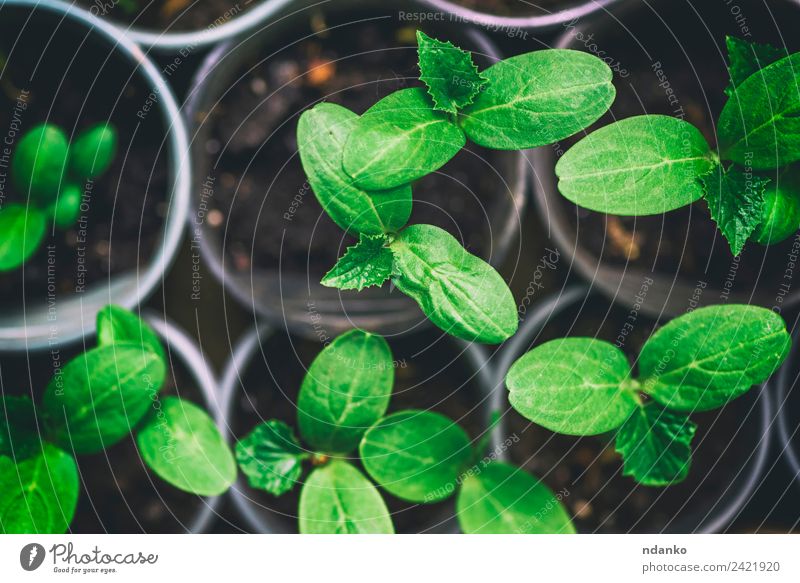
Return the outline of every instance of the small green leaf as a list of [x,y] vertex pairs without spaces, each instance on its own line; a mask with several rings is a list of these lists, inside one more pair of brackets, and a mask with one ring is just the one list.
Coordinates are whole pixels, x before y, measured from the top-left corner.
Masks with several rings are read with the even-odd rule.
[[392,354],[386,341],[380,336],[359,330],[351,330],[339,336],[316,357],[304,378],[298,398],[298,423],[302,438],[314,448],[327,453],[349,453],[355,449],[365,431],[385,414],[393,390],[394,374]]
[[728,36],[726,40],[729,62],[730,85],[725,89],[726,96],[732,96],[735,88],[742,84],[746,79],[770,64],[788,56],[786,49],[779,49],[768,44],[753,43],[733,36]]
[[751,240],[762,245],[771,245],[783,241],[795,233],[800,229],[800,171],[797,167],[789,166],[777,173],[776,180],[770,180],[765,189],[761,220],[751,236]]
[[250,486],[264,490],[275,496],[280,496],[293,488],[301,476],[303,460],[311,455],[304,451],[292,430],[286,423],[278,420],[270,420],[256,426],[251,433],[236,444],[236,456],[239,466],[248,479]]
[[433,38],[418,30],[417,33],[420,80],[424,82],[434,103],[434,109],[455,114],[462,108],[472,103],[487,81],[478,71],[470,53],[457,47],[449,42],[443,42]]
[[510,290],[500,275],[488,264],[465,250],[454,237],[442,229],[429,225],[412,225],[401,232],[390,246],[394,256],[393,282],[401,291],[414,299],[432,322],[448,334],[467,340],[493,344],[502,342],[514,334],[518,326],[517,308]]
[[74,225],[79,219],[82,196],[82,192],[79,186],[73,183],[67,183],[59,194],[57,200],[52,203],[48,208],[48,214],[53,217],[53,220],[56,226],[61,229],[68,229]]
[[163,384],[166,373],[166,363],[150,350],[140,345],[119,343],[93,349],[73,359],[48,384],[43,401],[43,411],[50,438],[66,449],[81,453],[95,453],[109,447],[127,435],[147,413]]
[[565,509],[559,500],[547,486],[526,472],[507,463],[493,462],[475,471],[465,479],[457,497],[457,514],[460,527],[465,534],[574,534],[575,529]]
[[489,81],[489,85],[461,115],[460,124],[467,136],[480,145],[490,148],[506,150],[528,149],[553,143],[568,137],[591,125],[607,111],[615,98],[615,89],[612,83],[612,71],[603,61],[587,53],[573,50],[553,49],[532,52],[503,60],[482,72],[482,76]]
[[86,130],[79,135],[72,144],[69,153],[69,163],[72,174],[81,181],[96,178],[106,172],[111,165],[116,155],[117,145],[117,133],[114,127],[107,123],[100,123]]
[[8,395],[0,399],[0,456],[8,456],[17,461],[21,460],[41,451],[41,442],[37,425],[34,406],[30,398],[26,396],[14,396]]
[[665,486],[681,482],[687,477],[691,463],[691,443],[697,427],[687,415],[670,411],[651,402],[643,406],[637,407],[617,432],[615,450],[622,455],[624,462],[623,475],[631,477],[641,484],[647,486]]
[[755,384],[763,382],[776,370],[786,357],[792,344],[781,316],[768,309],[744,305],[719,305],[699,309],[673,320],[653,334],[641,350],[639,361],[642,389],[664,406],[683,411],[704,411],[717,408],[742,395]]
[[223,494],[236,481],[236,464],[233,454],[212,419],[205,410],[190,402],[176,397],[166,397],[148,417],[138,432],[136,440],[142,459],[162,479],[181,490],[201,496],[215,496]]
[[343,149],[348,136],[358,121],[359,116],[343,107],[330,103],[321,103],[302,114],[298,123],[297,136],[300,157],[310,185],[324,210],[338,226],[347,231],[370,235],[378,235],[399,230],[407,223],[412,209],[412,194],[410,186],[404,185],[394,189],[371,192],[357,187],[342,166]]
[[98,346],[108,346],[121,343],[140,345],[152,351],[166,363],[167,358],[164,348],[159,338],[153,329],[133,312],[116,305],[107,305],[98,312],[96,320]]
[[355,468],[343,460],[335,460],[327,465],[313,471],[304,485],[301,494],[299,506],[299,530],[301,534],[394,534],[394,528],[386,505],[377,489]]
[[393,255],[389,248],[385,246],[386,236],[376,236],[362,235],[359,241],[356,245],[349,247],[333,268],[324,276],[321,282],[325,286],[338,288],[344,290],[354,289],[360,291],[369,286],[380,286],[392,275]]
[[367,473],[386,490],[399,498],[413,502],[430,503],[445,499],[452,495],[458,485],[460,476],[472,458],[469,438],[462,428],[443,415],[431,411],[406,410],[385,417],[366,432],[360,444],[360,456]]
[[451,121],[449,116],[442,112],[434,110],[430,98],[422,88],[408,88],[393,93],[378,102],[365,112],[349,136],[345,145],[343,159],[345,171],[353,178],[359,187],[370,190],[381,190],[393,188],[412,182],[438,169],[455,156],[467,142],[462,130]]
[[0,272],[14,270],[27,261],[39,248],[45,236],[46,228],[46,222],[44,214],[34,207],[27,207],[17,204],[9,204],[0,209],[0,251]]
[[645,115],[626,119],[601,128],[580,141],[563,155],[556,166],[560,191],[566,198],[579,206],[595,211],[626,216],[640,216],[661,214],[690,204],[701,198],[704,192],[699,179],[713,170],[716,165],[706,140],[694,126],[679,119],[660,115]]
[[512,407],[525,417],[553,431],[571,435],[593,435],[605,433],[619,427],[637,406],[637,398],[632,388],[625,386],[630,374],[630,366],[625,355],[616,347],[604,341],[588,338],[564,338],[550,341],[538,346],[517,360],[508,371],[506,382]]
[[13,155],[11,171],[14,184],[19,193],[24,196],[30,195],[40,202],[44,206],[54,200],[61,189],[62,181],[67,169],[67,161],[69,150],[69,143],[66,135],[59,127],[49,124],[43,124],[27,132],[20,141]]
[[37,454],[17,464],[11,458],[0,455],[0,534],[62,534],[68,529],[76,509],[79,491],[79,479],[77,466],[73,457],[53,445],[45,443]]
[[722,158],[731,160],[749,169],[757,170],[778,168],[800,160],[800,53],[777,61],[751,76],[737,87],[723,109],[718,123],[718,135]]
[[765,192],[769,180],[750,173],[746,173],[735,166],[726,171],[720,165],[717,171],[702,178],[705,189],[705,196],[712,217],[727,240],[733,255],[739,255],[748,239],[762,220]]

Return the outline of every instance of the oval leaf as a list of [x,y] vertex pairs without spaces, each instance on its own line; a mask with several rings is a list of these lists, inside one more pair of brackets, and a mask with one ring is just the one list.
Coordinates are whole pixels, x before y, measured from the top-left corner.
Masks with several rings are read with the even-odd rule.
[[69,144],[66,134],[59,128],[50,124],[44,124],[34,128],[24,135],[13,154],[11,171],[14,184],[21,195],[25,196],[29,194],[43,203],[49,203],[55,200],[60,190],[63,177],[67,169],[67,163]]
[[17,268],[27,261],[40,246],[45,235],[46,227],[46,221],[43,213],[33,207],[27,207],[17,204],[10,204],[0,210],[0,232],[2,236],[0,240],[0,272],[12,270]]
[[147,413],[164,382],[166,371],[165,362],[151,351],[138,345],[116,344],[91,350],[73,359],[49,383],[43,399],[44,415],[50,438],[65,448],[80,453],[94,453],[109,447],[127,435]]
[[624,354],[614,346],[606,342],[589,338],[565,338],[550,341],[535,348],[517,360],[510,369],[506,377],[510,403],[523,416],[553,431],[571,435],[592,435],[604,433],[617,428],[626,420],[637,404],[635,393],[624,386],[630,374],[630,366]]
[[162,479],[181,490],[203,496],[213,496],[224,494],[236,479],[236,465],[233,454],[210,416],[201,407],[176,397],[166,397],[161,402],[161,407],[148,417],[137,434],[136,440],[142,459]]
[[60,229],[68,229],[74,225],[78,220],[80,216],[80,210],[83,193],[80,187],[73,183],[67,183],[60,192],[56,201],[48,207],[48,214],[53,217],[54,224]]
[[465,534],[573,534],[575,529],[563,505],[548,487],[523,470],[506,463],[496,462],[487,465],[465,479],[457,497],[457,514],[460,527]]
[[117,133],[114,127],[106,123],[101,123],[90,128],[81,133],[74,141],[70,149],[69,158],[70,170],[75,177],[81,180],[96,178],[106,172],[110,166],[116,154],[117,146]]
[[747,392],[753,385],[764,381],[776,370],[786,357],[792,344],[782,317],[768,309],[744,305],[721,305],[702,308],[673,320],[653,334],[642,349],[638,362],[643,390],[664,406],[685,411],[704,411],[717,408]]
[[302,474],[302,461],[311,455],[304,451],[292,430],[287,424],[277,420],[270,420],[259,425],[236,445],[236,456],[239,466],[248,478],[248,482],[252,487],[264,490],[275,496],[279,496],[291,490]]
[[361,472],[345,461],[335,460],[327,465],[313,471],[304,485],[301,493],[299,507],[299,531],[303,534],[394,534],[394,528],[387,508],[384,501],[375,486],[365,478]]
[[701,198],[704,192],[699,179],[713,170],[715,166],[708,144],[700,132],[692,125],[679,119],[660,115],[648,115],[629,118],[599,129],[577,143],[562,156],[556,167],[560,191],[566,198],[579,206],[595,211],[625,216],[639,216],[661,214],[690,204]]
[[412,207],[412,194],[410,186],[404,185],[394,189],[375,192],[366,191],[356,186],[352,178],[343,169],[342,160],[345,141],[360,117],[343,107],[330,103],[321,103],[302,114],[298,123],[297,136],[300,157],[310,185],[324,210],[339,227],[352,232],[373,235],[392,232],[402,228],[408,221]]
[[488,264],[465,250],[452,235],[441,229],[430,225],[412,225],[400,233],[390,247],[394,255],[393,283],[404,293],[416,300],[427,317],[446,333],[466,340],[495,344],[504,341],[516,332],[518,325],[517,308],[510,290],[500,275]]
[[733,91],[720,116],[718,130],[721,153],[724,159],[730,159],[751,169],[768,169],[781,167],[800,160],[800,54],[795,54],[778,61],[753,74]]
[[136,344],[150,349],[163,360],[166,361],[166,355],[162,343],[153,329],[134,313],[119,306],[113,305],[107,305],[97,313],[96,324],[98,345],[103,346],[121,343]]
[[394,376],[392,353],[383,337],[359,330],[352,330],[339,336],[316,357],[304,378],[298,398],[298,423],[302,438],[315,449],[329,453],[348,453],[355,449],[365,431],[385,414],[393,388]]
[[448,498],[455,490],[461,473],[469,463],[472,456],[469,438],[462,428],[441,414],[427,411],[407,410],[387,416],[366,432],[360,445],[360,453],[363,464],[369,475],[388,491],[397,497],[414,502],[429,503]]
[[447,114],[434,110],[430,98],[422,88],[409,88],[392,93],[367,110],[348,137],[344,150],[344,169],[355,181],[358,186],[370,190],[382,190],[410,183],[438,169],[456,155],[465,144],[466,140],[463,131],[451,121]]
[[467,136],[480,145],[494,149],[513,150],[533,148],[553,143],[568,137],[591,125],[607,111],[615,97],[615,89],[612,83],[612,72],[606,63],[590,54],[573,50],[553,49],[532,52],[503,60],[482,72],[482,76],[490,83],[477,97],[473,104],[463,110],[460,124]]
[[0,534],[62,534],[68,529],[74,515],[78,500],[79,488],[78,470],[74,458],[65,452],[50,444],[44,444],[43,448],[36,455],[16,464],[8,457],[0,455]]

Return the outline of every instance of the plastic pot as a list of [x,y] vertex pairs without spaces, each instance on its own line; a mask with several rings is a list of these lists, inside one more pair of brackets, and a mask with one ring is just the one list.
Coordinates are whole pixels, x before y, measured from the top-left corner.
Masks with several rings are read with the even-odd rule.
[[[130,65],[130,78],[138,77],[157,97],[154,103],[149,103],[153,115],[159,115],[167,132],[160,144],[152,144],[167,153],[167,188],[163,195],[168,204],[163,221],[156,234],[157,240],[153,254],[137,264],[126,266],[127,270],[99,280],[85,288],[80,294],[73,293],[48,306],[48,298],[26,301],[24,310],[0,310],[0,351],[26,351],[57,347],[83,337],[94,328],[95,313],[103,306],[111,302],[132,309],[149,296],[160,283],[178,248],[186,222],[191,174],[189,166],[187,133],[174,97],[158,70],[132,41],[121,36],[115,27],[71,5],[51,0],[8,0],[0,7],[1,19],[9,19],[16,13],[26,20],[20,31],[40,20],[60,31],[68,30],[85,44],[95,42],[104,47],[109,59],[113,56]],[[124,152],[124,142],[119,149]],[[24,52],[32,48],[20,48]]]
[[[252,430],[252,426],[277,414],[271,409],[255,418],[253,412],[245,414],[244,408],[258,408],[252,401],[263,396],[263,392],[248,391],[243,388],[248,382],[248,378],[260,380],[270,377],[275,381],[280,372],[267,365],[268,372],[252,375],[252,369],[258,359],[268,360],[270,338],[274,333],[267,327],[247,333],[237,344],[223,373],[220,390],[223,414],[229,429],[227,435],[231,444]],[[462,378],[469,379],[470,389],[476,391],[477,395],[471,393],[467,413],[473,425],[485,429],[491,418],[491,372],[484,347],[451,339],[430,340],[432,345],[442,341],[450,343],[444,350],[429,347],[435,359],[442,361],[443,370],[462,369]],[[228,493],[238,514],[247,530],[258,533],[297,533],[296,502],[288,503],[283,509],[265,506],[255,497],[262,494],[248,486],[242,475]],[[458,529],[452,497],[427,514],[422,524],[407,525],[407,529],[397,526],[400,532],[407,530],[426,533],[456,533]],[[396,385],[389,412],[419,406],[412,396],[403,396]],[[505,429],[502,422],[495,427],[492,437],[498,459],[506,459],[505,449],[497,446],[503,442]],[[437,390],[437,382],[419,383],[418,394],[426,389],[428,395]],[[290,418],[278,417],[292,426],[296,425],[291,403],[286,411]],[[298,363],[291,363],[299,376],[306,370]],[[276,367],[286,367],[285,357],[273,357],[278,361]],[[449,363],[443,356],[448,349],[455,355]],[[393,513],[391,495],[385,492],[384,497]],[[269,390],[283,393],[288,387],[280,386]],[[247,416],[249,421],[245,428],[239,418]],[[415,340],[425,339],[426,334],[414,334]],[[469,435],[474,439],[479,438],[474,429]],[[292,344],[292,354],[298,354],[296,345]],[[460,385],[457,390],[468,390],[466,386]],[[404,398],[402,407],[396,402]],[[400,358],[395,349],[395,359]],[[295,495],[299,490],[299,485],[294,490]],[[277,499],[270,497],[269,502]]]
[[[416,304],[387,285],[380,289],[370,288],[358,293],[327,288],[319,284],[320,275],[309,273],[308,262],[318,256],[313,252],[289,265],[280,237],[269,247],[281,248],[281,258],[273,262],[276,267],[259,267],[251,260],[248,268],[236,269],[230,254],[232,229],[226,224],[213,229],[207,220],[208,206],[219,198],[217,185],[210,197],[204,187],[210,176],[220,184],[220,159],[206,150],[213,129],[209,121],[222,99],[249,73],[245,68],[250,59],[263,56],[264,62],[279,58],[297,42],[312,13],[311,9],[300,10],[271,24],[268,29],[236,42],[225,43],[210,53],[198,72],[187,103],[186,113],[193,129],[192,146],[194,185],[194,211],[189,219],[193,242],[212,274],[222,282],[228,294],[267,323],[289,328],[293,332],[313,338],[322,327],[332,335],[353,327],[360,327],[384,334],[400,333],[427,323]],[[499,162],[493,169],[506,191],[498,193],[481,227],[489,241],[483,258],[496,265],[502,261],[520,231],[521,215],[525,202],[526,160],[520,152],[497,153]],[[396,18],[395,6],[420,7],[419,3],[387,3],[379,8],[347,0],[334,4],[322,4],[313,9],[331,19],[354,20],[342,26],[369,26],[392,22],[385,15]],[[447,24],[446,35],[474,51],[485,66],[499,58],[496,49],[483,34],[471,28]],[[297,185],[291,173],[291,186],[283,189],[259,183],[259,203],[247,208],[248,216],[272,213],[265,205],[274,204],[270,198],[300,187],[305,175]],[[249,158],[245,170],[231,173],[237,181],[236,192],[227,212],[233,212],[242,199],[241,177],[259,167]],[[260,230],[235,224],[235,228],[249,237],[244,254],[249,261],[260,248],[252,242]],[[332,240],[316,235],[316,226],[308,239],[329,249],[338,249],[343,234],[338,230],[330,236]],[[241,114],[243,122],[227,121],[240,134],[245,121],[264,104],[270,105],[271,93]],[[300,166],[296,151],[276,172],[279,176],[265,180],[281,180],[280,175],[293,172]],[[274,132],[294,130],[300,111],[292,111]],[[278,139],[260,143],[259,152],[281,147]],[[296,223],[287,223],[271,230],[290,234]],[[328,221],[320,209],[320,222]],[[304,189],[304,195],[313,198],[313,194]],[[397,22],[398,27],[407,26],[406,22]],[[405,44],[403,51],[414,50]],[[287,209],[279,207],[281,216]],[[221,147],[228,148],[223,139]]]
[[[645,281],[653,280],[641,309],[650,316],[679,315],[689,307],[725,303],[749,303],[780,309],[800,302],[800,289],[793,285],[787,293],[777,268],[790,262],[796,239],[768,248],[749,242],[740,258],[734,258],[703,202],[655,217],[622,218],[607,216],[576,207],[561,196],[554,169],[558,159],[581,135],[550,148],[541,148],[528,153],[534,168],[534,203],[554,243],[572,262],[578,274],[615,302],[628,303],[635,297]],[[619,119],[650,113],[682,117],[702,130],[711,145],[716,143],[715,124],[725,99],[723,90],[727,84],[727,56],[724,35],[744,36],[743,23],[748,27],[750,41],[792,44],[793,39],[782,35],[779,26],[800,16],[796,0],[784,0],[767,5],[759,0],[743,0],[735,5],[698,3],[690,9],[689,4],[658,0],[647,3],[622,3],[568,28],[556,41],[554,46],[593,52],[609,60],[619,94],[610,112],[586,133]],[[628,253],[625,246],[641,237],[645,238],[640,257]],[[615,237],[619,237],[621,224],[624,241],[615,248]]]
[[[738,445],[722,444],[727,461],[713,460],[713,465],[694,490],[680,493],[682,504],[660,532],[691,533],[721,533],[736,518],[762,481],[769,456],[772,423],[775,415],[774,400],[769,387],[765,385],[751,389],[750,401],[741,401],[740,408],[721,413],[730,416],[742,414],[733,437]],[[516,335],[502,347],[497,355],[493,409],[505,411],[507,432],[515,431],[513,417],[523,418],[509,407],[503,378],[511,365],[532,347],[554,336],[593,336],[606,341],[614,339],[579,327],[591,312],[604,322],[611,322],[613,330],[618,330],[619,320],[613,320],[613,313],[600,298],[591,295],[586,285],[566,287],[560,292],[536,304]],[[602,436],[578,438],[567,438],[569,451],[553,454],[562,456],[556,468],[546,469],[549,475],[540,475],[554,489],[578,490],[577,484],[558,476],[559,468],[577,464],[580,468],[580,480],[587,480],[585,466],[602,463],[600,455],[587,461],[570,454],[589,439],[599,444]],[[638,503],[635,489],[647,487],[636,486],[632,479],[624,478],[627,482],[610,483],[610,478],[598,484],[597,489],[630,488],[631,492],[612,512],[617,512],[623,505]],[[714,481],[710,477],[714,471],[730,473],[732,478],[717,480],[722,491],[706,492],[698,489]],[[541,447],[546,448],[559,447],[557,434],[553,434]],[[552,334],[547,330],[554,325],[572,330],[566,334]],[[696,453],[707,438],[698,434],[692,446]],[[656,506],[661,498],[649,502],[648,513]],[[706,469],[694,464],[690,472],[696,473]],[[647,491],[665,493],[668,489],[653,488]],[[725,470],[732,461],[736,466],[734,470]],[[742,451],[727,451],[732,447],[741,447]],[[570,503],[579,493],[565,499]],[[523,451],[523,455],[537,455],[530,451]],[[715,434],[709,434],[709,444]],[[712,425],[720,419],[714,418]]]

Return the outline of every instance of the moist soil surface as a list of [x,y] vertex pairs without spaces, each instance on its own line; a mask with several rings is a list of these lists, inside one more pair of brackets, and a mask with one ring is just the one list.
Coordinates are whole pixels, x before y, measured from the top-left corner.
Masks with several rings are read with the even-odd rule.
[[[342,20],[315,15],[302,24],[307,27],[293,32],[293,38],[303,39],[266,58],[272,49],[264,49],[237,71],[233,79],[238,79],[210,114],[210,137],[206,145],[215,169],[213,206],[206,223],[217,229],[224,243],[228,266],[246,275],[251,269],[307,272],[309,278],[322,278],[348,246],[356,242],[327,217],[309,187],[297,154],[296,127],[300,113],[322,99],[345,106],[360,114],[385,95],[402,88],[417,85],[415,29],[397,26],[384,21],[350,24],[355,16]],[[508,202],[509,188],[500,173],[508,164],[510,154],[485,150],[471,144],[441,170],[414,183],[414,208],[410,223],[432,223],[449,231],[472,252],[488,260],[492,257],[490,221]],[[451,29],[428,31],[459,42]]]
[[78,4],[89,10],[94,14],[118,22],[123,22],[133,28],[160,31],[167,33],[173,32],[196,31],[213,28],[231,20],[258,4],[259,0],[241,0],[237,1],[225,0],[78,0]]
[[[415,334],[397,341],[389,340],[395,362],[395,385],[388,413],[412,408],[437,411],[458,422],[474,441],[480,437],[485,428],[481,391],[459,351],[451,341],[431,335]],[[262,339],[262,345],[243,373],[243,387],[236,395],[229,424],[237,439],[241,439],[260,423],[273,418],[280,419],[293,427],[297,436],[297,396],[306,371],[321,349],[321,344],[278,333]],[[397,532],[422,532],[433,529],[454,516],[454,497],[438,503],[424,505],[404,502],[381,490],[390,512]],[[266,519],[271,519],[281,532],[296,532],[300,485],[281,497],[275,497],[245,485],[244,492]],[[357,452],[353,452],[351,462],[364,471],[359,461]],[[301,481],[309,474],[306,466]]]
[[[142,78],[132,74],[132,66],[117,55],[109,55],[109,47],[95,42],[94,37],[84,39],[85,33],[45,16],[46,11],[23,27],[24,14],[12,7],[0,23],[0,57],[7,58],[8,65],[0,81],[0,134],[15,146],[27,131],[45,122],[57,124],[71,137],[94,124],[109,121],[118,131],[118,153],[111,168],[101,177],[85,184],[79,223],[66,230],[53,229],[52,220],[48,225],[48,235],[41,247],[21,269],[0,273],[0,297],[3,301],[3,311],[22,311],[23,302],[42,304],[54,294],[58,297],[68,296],[119,273],[133,270],[151,257],[161,235],[162,223],[167,210],[167,173],[163,126],[149,89]],[[0,198],[0,205],[25,202],[24,197],[13,188],[8,167],[0,168],[9,174]],[[50,41],[43,49],[42,38]]]
[[[728,502],[726,491],[738,479],[747,477],[747,470],[742,470],[742,465],[750,456],[759,438],[759,412],[755,405],[758,388],[754,389],[721,409],[690,416],[698,427],[693,443],[692,464],[688,478],[682,483],[663,488],[639,486],[632,478],[623,477],[621,457],[615,452],[613,434],[590,437],[575,437],[557,434],[529,421],[510,408],[505,417],[510,435],[502,438],[517,436],[520,440],[510,448],[511,460],[543,480],[553,491],[559,493],[580,532],[622,533],[633,532],[655,533],[665,531],[689,532],[717,504]],[[657,327],[655,322],[640,315],[590,299],[585,307],[575,306],[553,318],[539,335],[531,341],[531,346],[537,346],[549,340],[565,337],[593,337],[613,343],[621,338],[622,348],[632,362],[649,336]],[[621,335],[627,322],[634,328],[627,336]]]
[[[715,123],[727,99],[724,93],[728,80],[725,34],[743,36],[734,18],[714,4],[698,3],[698,17],[681,2],[656,4],[657,17],[648,9],[618,11],[622,22],[633,30],[648,30],[647,34],[633,37],[605,19],[599,24],[588,24],[582,33],[572,30],[574,48],[603,53],[619,70],[615,75],[617,98],[611,109],[589,132],[617,120],[645,114],[660,114],[682,117],[700,129],[712,147],[716,147]],[[787,266],[787,256],[796,244],[794,238],[769,247],[749,242],[738,259],[734,259],[727,242],[718,230],[704,201],[659,216],[641,217],[617,217],[580,208],[558,197],[578,235],[578,244],[603,262],[705,282],[711,287],[746,293],[758,286],[777,292]],[[774,43],[783,46],[772,22],[773,16],[779,22],[800,16],[800,9],[787,10],[785,3],[777,3],[771,15],[757,2],[743,2],[753,41]],[[557,149],[564,151],[584,134],[558,144]]]

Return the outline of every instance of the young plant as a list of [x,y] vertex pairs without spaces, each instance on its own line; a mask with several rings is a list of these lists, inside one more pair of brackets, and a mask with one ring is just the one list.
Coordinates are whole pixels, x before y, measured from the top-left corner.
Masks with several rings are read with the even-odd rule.
[[420,78],[425,86],[400,90],[385,97],[360,116],[338,105],[322,102],[300,116],[297,133],[300,157],[309,182],[324,210],[341,228],[360,237],[323,279],[322,284],[347,290],[378,286],[390,279],[397,288],[415,300],[429,319],[447,333],[464,339],[499,344],[517,330],[518,318],[514,298],[501,276],[487,263],[466,251],[452,235],[432,225],[407,225],[412,209],[411,183],[440,168],[465,146],[467,138],[484,147],[505,150],[529,149],[561,140],[592,124],[607,110],[615,96],[610,67],[594,56],[571,50],[545,50],[506,59],[479,73],[470,53],[417,32]]
[[[297,424],[305,447],[286,423],[272,419],[259,425],[236,445],[236,457],[251,486],[281,497],[301,482],[304,462],[313,468],[302,484],[298,513],[300,533],[326,534],[351,533],[394,533],[393,523],[380,491],[357,466],[359,462],[370,478],[389,493],[403,500],[424,504],[448,499],[457,491],[457,517],[464,533],[525,532],[575,532],[566,511],[547,487],[522,470],[484,456],[485,441],[473,449],[465,431],[441,413],[409,409],[385,416],[393,389],[394,377],[392,354],[384,338],[356,329],[337,338],[316,357],[303,381],[297,403]],[[351,457],[356,449],[359,458]]]
[[639,216],[661,214],[690,204],[702,198],[706,200],[712,217],[727,240],[733,255],[739,255],[748,239],[763,244],[773,244],[786,238],[800,228],[800,185],[796,163],[800,158],[800,68],[800,53],[788,56],[786,51],[729,37],[727,41],[730,64],[730,85],[725,92],[729,98],[717,123],[718,151],[714,151],[697,128],[682,119],[659,115],[644,115],[619,121],[594,132],[579,142],[563,155],[556,167],[561,194],[576,204],[594,211],[626,216]]
[[743,305],[726,305],[703,308],[675,319],[654,333],[642,348],[638,361],[638,379],[633,373],[625,355],[614,345],[592,338],[565,338],[548,342],[523,355],[509,370],[506,380],[512,406],[525,417],[555,432],[583,436],[616,432],[616,451],[624,458],[623,474],[646,486],[664,486],[682,481],[687,477],[691,462],[691,443],[696,427],[688,414],[719,408],[746,392],[755,384],[765,381],[779,366],[788,354],[791,342],[782,318],[771,310]]
[[79,478],[75,455],[97,453],[106,450],[133,432],[142,459],[153,472],[169,484],[189,493],[206,496],[223,494],[236,478],[236,465],[233,454],[207,413],[198,406],[177,397],[159,397],[167,372],[167,362],[163,347],[152,329],[133,314],[116,306],[107,306],[97,316],[98,346],[78,356],[57,373],[47,386],[41,403],[36,407],[28,396],[3,396],[0,418],[0,533],[63,533],[68,529],[75,512],[79,493]]
[[68,229],[78,222],[84,183],[103,174],[113,162],[117,145],[116,130],[108,124],[99,124],[83,131],[71,145],[63,130],[52,124],[43,124],[29,131],[21,139],[11,159],[11,175],[14,186],[24,201],[0,206],[0,272],[16,269],[28,260],[42,244],[50,220],[58,229]]

